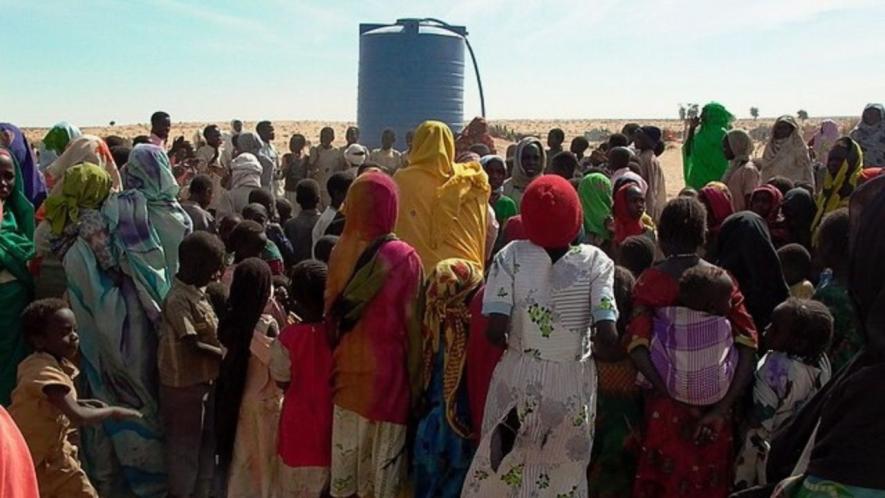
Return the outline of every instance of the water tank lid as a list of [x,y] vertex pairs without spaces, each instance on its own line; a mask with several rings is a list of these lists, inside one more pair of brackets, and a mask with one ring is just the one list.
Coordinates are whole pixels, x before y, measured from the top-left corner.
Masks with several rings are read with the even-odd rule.
[[360,35],[386,34],[407,32],[448,36],[466,36],[467,32],[466,27],[450,25],[443,26],[431,20],[415,18],[403,18],[398,20],[393,24],[371,24],[373,23],[360,24],[359,29]]

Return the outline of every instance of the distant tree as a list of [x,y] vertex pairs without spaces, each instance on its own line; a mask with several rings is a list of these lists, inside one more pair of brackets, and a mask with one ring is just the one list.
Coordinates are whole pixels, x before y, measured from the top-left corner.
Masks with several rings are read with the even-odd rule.
[[681,121],[685,121],[686,117],[687,111],[686,107],[680,103],[679,108],[679,118]]
[[687,117],[688,119],[692,119],[699,116],[700,111],[700,107],[699,104],[694,103],[688,105],[687,113]]
[[805,121],[809,119],[809,115],[807,111],[802,109],[800,109],[797,113],[797,118],[801,121]]
[[758,119],[759,115],[759,109],[756,107],[751,107],[750,109],[750,113],[751,117],[755,120]]
[[109,122],[109,126],[113,127],[114,125],[115,127],[115,120],[114,122],[113,120]]

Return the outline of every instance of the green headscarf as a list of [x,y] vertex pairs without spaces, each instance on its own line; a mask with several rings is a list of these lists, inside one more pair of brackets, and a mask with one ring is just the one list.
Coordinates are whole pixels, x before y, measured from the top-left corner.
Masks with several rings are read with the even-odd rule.
[[60,156],[64,151],[69,143],[82,135],[78,128],[66,122],[60,122],[52,127],[43,139],[43,144],[46,149],[53,151]]
[[684,177],[686,185],[699,190],[712,181],[721,181],[728,166],[728,162],[724,155],[722,144],[724,138],[731,126],[734,116],[719,103],[711,102],[702,108],[700,129],[694,135],[691,142],[683,148],[683,155]]
[[7,199],[3,203],[3,215],[0,224],[0,269],[6,269],[19,280],[29,285],[33,281],[27,267],[27,263],[34,255],[34,236],[35,222],[33,205],[25,198],[21,169],[14,156],[5,149],[0,149],[0,155],[10,158],[15,167],[16,180],[12,191]]
[[584,229],[587,234],[592,234],[605,240],[610,240],[610,234],[605,225],[606,220],[612,215],[612,187],[610,179],[601,173],[591,173],[583,178],[579,185],[578,192],[584,214]]
[[99,209],[104,201],[108,196],[112,187],[112,179],[105,169],[92,163],[82,163],[68,169],[65,174],[61,193],[49,196],[45,202],[46,209],[45,218],[50,225],[53,234],[60,235],[68,224],[79,220],[79,208]]

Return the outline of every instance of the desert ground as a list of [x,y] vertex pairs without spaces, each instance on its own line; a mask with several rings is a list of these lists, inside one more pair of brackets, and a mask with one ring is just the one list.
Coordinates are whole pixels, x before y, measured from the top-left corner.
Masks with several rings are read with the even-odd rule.
[[[658,126],[664,130],[667,148],[661,159],[666,176],[668,195],[675,196],[683,187],[681,150],[683,133],[683,122],[679,120],[643,119],[628,120],[618,119],[604,119],[586,120],[582,119],[540,120],[521,119],[517,120],[489,120],[499,151],[503,152],[513,141],[503,135],[538,136],[544,141],[549,130],[555,127],[562,128],[566,136],[566,147],[574,136],[586,135],[592,144],[598,143],[603,136],[620,131],[623,125],[629,122]],[[318,143],[320,129],[330,125],[336,132],[336,143],[343,143],[345,129],[355,123],[348,122],[301,121],[274,121],[276,136],[274,144],[279,151],[287,150],[289,137],[295,133],[302,133],[310,142]],[[87,126],[80,128],[83,133],[104,137],[115,135],[130,139],[136,136],[149,134],[149,124],[137,124],[93,127]],[[754,137],[762,137],[774,122],[774,118],[762,118],[754,120],[736,120],[735,127],[750,131]],[[183,136],[192,141],[209,122],[189,122],[185,123],[174,123],[170,137]],[[48,130],[47,128],[26,128],[25,132],[32,144],[37,145]],[[813,118],[803,123],[805,138],[810,138],[823,118]],[[839,123],[843,133],[847,133],[854,125],[857,118],[838,117],[833,119]],[[756,141],[756,154],[761,155],[764,145],[764,141]],[[244,129],[253,130],[256,122],[245,122]],[[219,123],[223,131],[228,131],[229,123]],[[396,148],[405,148],[401,136]]]

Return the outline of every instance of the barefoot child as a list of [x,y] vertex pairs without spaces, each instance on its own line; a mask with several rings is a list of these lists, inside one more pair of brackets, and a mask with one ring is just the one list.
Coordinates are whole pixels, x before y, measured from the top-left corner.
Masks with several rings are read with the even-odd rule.
[[180,267],[173,284],[164,301],[158,350],[159,390],[159,408],[166,438],[166,460],[168,471],[169,497],[190,497],[211,489],[215,448],[214,425],[214,385],[218,375],[222,352],[216,334],[218,321],[204,288],[218,277],[223,269],[224,245],[217,237],[206,232],[195,232],[183,239],[179,247]]
[[52,298],[35,301],[25,308],[22,317],[23,334],[34,352],[18,365],[18,385],[13,392],[10,413],[24,436],[33,459],[41,496],[83,498],[99,496],[82,469],[77,456],[78,448],[69,441],[69,432],[78,426],[97,424],[107,419],[141,418],[141,413],[127,408],[110,407],[98,400],[78,399],[73,379],[79,372],[69,360],[78,353],[79,340],[75,316],[64,301]]
[[278,498],[294,498],[321,497],[328,488],[331,459],[332,407],[332,352],[327,339],[327,327],[323,320],[324,298],[327,270],[326,265],[316,260],[305,260],[294,267],[291,272],[292,282],[290,289],[292,301],[303,322],[286,327],[272,346],[270,369],[274,379],[285,392],[279,427],[277,452],[279,460]]
[[833,335],[833,318],[826,306],[818,301],[791,298],[774,309],[771,324],[764,334],[765,344],[769,350],[758,363],[753,392],[753,407],[749,414],[748,427],[736,465],[735,490],[767,483],[765,469],[772,436],[779,429],[831,378],[830,364],[825,353]]

